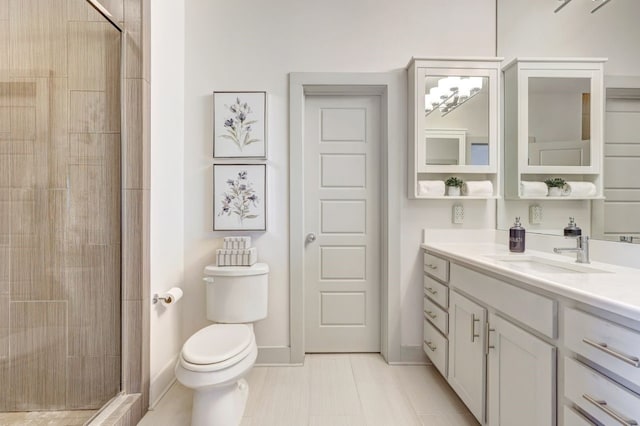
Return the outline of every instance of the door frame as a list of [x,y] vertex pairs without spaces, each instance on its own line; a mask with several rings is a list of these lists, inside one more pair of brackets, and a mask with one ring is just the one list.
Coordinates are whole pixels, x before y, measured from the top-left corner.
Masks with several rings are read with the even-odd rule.
[[289,213],[290,219],[289,242],[290,322],[290,362],[294,364],[304,363],[305,353],[304,323],[305,319],[304,276],[304,178],[292,178],[304,176],[304,130],[306,96],[323,95],[378,95],[381,100],[381,136],[380,140],[381,160],[381,238],[380,312],[381,354],[388,363],[401,362],[400,325],[400,252],[401,248],[400,227],[402,196],[402,153],[407,140],[406,119],[406,74],[402,70],[386,73],[289,73],[289,129],[290,133],[289,156],[289,188],[290,196]]

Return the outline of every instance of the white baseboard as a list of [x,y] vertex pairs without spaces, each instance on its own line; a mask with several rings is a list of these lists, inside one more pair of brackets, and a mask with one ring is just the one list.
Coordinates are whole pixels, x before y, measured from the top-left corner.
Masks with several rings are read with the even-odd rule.
[[153,410],[160,400],[166,393],[175,381],[175,375],[174,370],[178,357],[176,354],[161,370],[150,382],[149,399],[149,409]]
[[401,346],[400,355],[400,359],[401,358],[399,362],[389,362],[389,364],[394,365],[430,365],[431,363],[424,352],[422,346]]
[[258,347],[258,356],[256,362],[256,366],[283,365],[291,365],[290,358],[290,347],[286,346],[280,346],[274,347],[267,346],[263,347]]

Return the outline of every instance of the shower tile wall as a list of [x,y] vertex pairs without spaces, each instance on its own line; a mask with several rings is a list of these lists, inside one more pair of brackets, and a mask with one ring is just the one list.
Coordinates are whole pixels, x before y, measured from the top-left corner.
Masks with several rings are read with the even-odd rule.
[[[120,161],[120,34],[83,0],[0,0],[0,384],[0,411],[14,411],[99,408],[120,390],[121,336]],[[124,8],[122,0],[110,2],[114,11],[122,15]]]

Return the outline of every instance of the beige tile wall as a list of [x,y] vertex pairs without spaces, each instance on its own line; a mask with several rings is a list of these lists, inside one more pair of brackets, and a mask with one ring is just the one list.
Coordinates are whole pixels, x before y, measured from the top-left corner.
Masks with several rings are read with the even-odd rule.
[[[148,406],[149,236],[149,0],[106,0],[102,2],[125,29],[123,76],[120,72],[120,38],[106,21],[83,0],[0,0],[0,384],[0,410],[71,409],[99,407],[121,388],[127,393],[142,393],[138,408],[128,415],[126,424],[135,424]],[[123,133],[121,139],[120,86],[125,88]],[[109,84],[112,75],[119,76],[118,84]],[[121,252],[127,254],[121,272]]]

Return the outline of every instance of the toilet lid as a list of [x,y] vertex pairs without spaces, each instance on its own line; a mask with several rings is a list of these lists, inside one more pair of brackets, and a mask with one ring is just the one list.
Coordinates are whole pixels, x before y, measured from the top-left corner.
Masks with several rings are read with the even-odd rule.
[[205,327],[197,332],[187,340],[182,349],[182,358],[189,363],[202,365],[219,363],[229,359],[237,355],[249,346],[252,340],[252,330],[248,325],[242,324],[216,324]]

